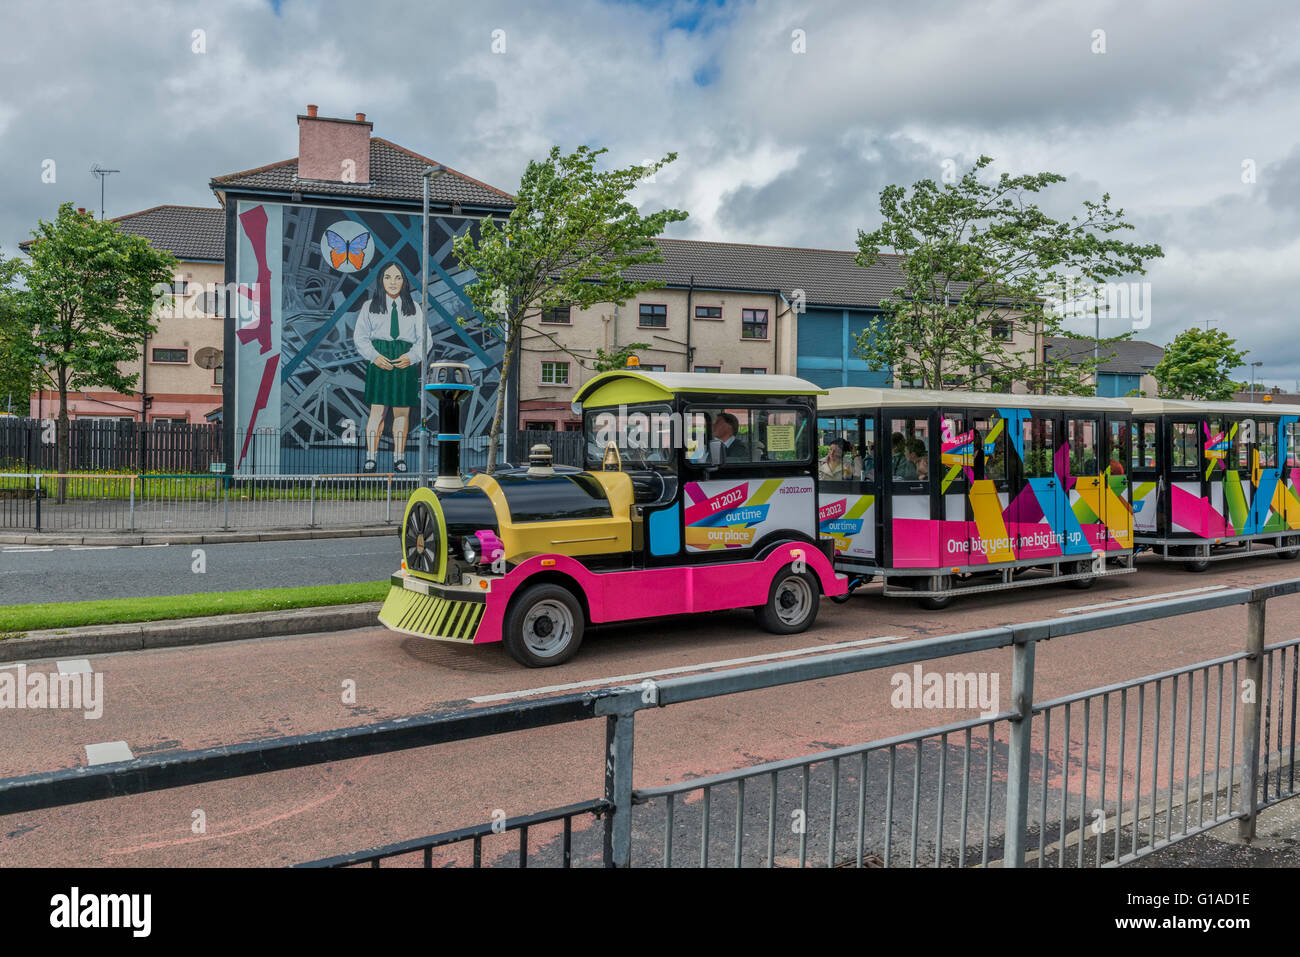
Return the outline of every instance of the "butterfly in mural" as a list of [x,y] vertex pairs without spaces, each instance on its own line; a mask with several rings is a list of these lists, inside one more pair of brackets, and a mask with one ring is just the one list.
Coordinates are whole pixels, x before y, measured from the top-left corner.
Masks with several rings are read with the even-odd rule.
[[337,233],[327,229],[325,234],[330,250],[331,265],[336,269],[345,264],[350,264],[353,269],[360,269],[364,264],[365,251],[369,243],[370,237],[370,232],[361,232],[350,240],[346,240]]

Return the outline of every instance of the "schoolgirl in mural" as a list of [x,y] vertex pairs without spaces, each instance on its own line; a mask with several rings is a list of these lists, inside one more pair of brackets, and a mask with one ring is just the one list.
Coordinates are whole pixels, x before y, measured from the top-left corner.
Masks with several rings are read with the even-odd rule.
[[363,303],[357,315],[354,331],[354,341],[359,354],[367,362],[364,401],[370,408],[366,431],[366,457],[363,471],[374,472],[387,408],[392,410],[393,466],[394,472],[406,472],[405,449],[412,409],[419,408],[420,357],[419,352],[422,311],[414,300],[402,269],[395,263],[387,266],[378,275],[370,298]]

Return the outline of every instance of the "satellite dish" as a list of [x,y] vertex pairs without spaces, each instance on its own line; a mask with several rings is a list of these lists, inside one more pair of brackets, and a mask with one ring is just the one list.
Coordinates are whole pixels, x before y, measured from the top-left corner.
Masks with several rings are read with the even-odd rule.
[[221,367],[223,363],[223,356],[222,351],[213,347],[204,347],[196,352],[194,362],[198,367],[209,370]]

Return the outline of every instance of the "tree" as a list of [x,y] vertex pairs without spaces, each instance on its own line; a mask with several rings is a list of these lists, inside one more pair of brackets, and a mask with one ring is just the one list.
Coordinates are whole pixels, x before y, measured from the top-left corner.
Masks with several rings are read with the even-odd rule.
[[29,337],[18,311],[17,292],[13,285],[21,273],[22,260],[5,258],[0,252],[0,414],[20,409],[19,415],[27,416],[34,382],[34,364],[23,344]]
[[171,285],[177,261],[168,253],[154,250],[145,239],[119,232],[115,225],[75,211],[71,203],[63,203],[54,222],[39,221],[30,248],[31,262],[22,270],[27,287],[18,294],[18,313],[28,334],[21,346],[22,355],[35,365],[38,381],[51,383],[59,395],[57,464],[61,473],[67,470],[68,392],[98,387],[126,393],[134,388],[138,375],[120,368],[140,359],[160,290]]
[[626,368],[628,359],[639,350],[652,348],[649,343],[632,343],[618,348],[611,352],[607,352],[603,349],[598,347],[595,351],[593,367],[598,373]]
[[[856,336],[854,352],[872,368],[890,371],[895,381],[914,382],[933,389],[968,387],[979,381],[1031,383],[1044,391],[1085,393],[1096,366],[1112,356],[1109,350],[1041,367],[1035,349],[1023,350],[1014,342],[1016,330],[1031,330],[1035,337],[1063,335],[1062,289],[1071,289],[1070,303],[1078,305],[1079,293],[1097,309],[1103,284],[1125,275],[1144,272],[1144,261],[1164,255],[1159,246],[1127,243],[1112,234],[1133,228],[1103,195],[1100,202],[1085,201],[1083,212],[1061,222],[1042,212],[1030,197],[1066,178],[1052,172],[1015,176],[1004,174],[993,184],[983,183],[978,176],[993,160],[983,155],[958,182],[939,185],[927,178],[907,189],[890,184],[880,193],[881,226],[869,233],[859,230],[857,263],[868,267],[881,261],[884,249],[895,257],[901,283],[880,303],[884,314]],[[1105,346],[1129,337],[1128,333],[1103,340]]]
[[545,302],[566,302],[581,309],[603,302],[622,304],[637,293],[664,285],[659,281],[631,281],[623,275],[630,266],[663,261],[653,241],[669,223],[686,219],[686,212],[670,208],[642,216],[627,197],[637,184],[677,158],[674,152],[649,165],[598,171],[597,159],[608,150],[582,146],[566,156],[555,146],[544,161],[530,161],[523,175],[513,209],[504,225],[483,218],[477,238],[467,233],[454,240],[454,251],[461,266],[473,270],[478,279],[465,290],[478,315],[457,320],[466,326],[478,321],[504,343],[497,403],[490,431],[486,471],[495,470],[497,444],[504,411],[504,386],[523,330],[539,331],[525,324]]
[[1179,334],[1166,348],[1162,358],[1153,371],[1158,384],[1160,397],[1206,401],[1230,401],[1241,384],[1229,377],[1230,372],[1242,365],[1246,353],[1235,348],[1236,340],[1217,329],[1203,330],[1193,327]]

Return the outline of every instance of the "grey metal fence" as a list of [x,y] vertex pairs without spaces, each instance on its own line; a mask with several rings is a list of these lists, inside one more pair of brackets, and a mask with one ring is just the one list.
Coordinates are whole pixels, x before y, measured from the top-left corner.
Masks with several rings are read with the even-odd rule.
[[[633,685],[198,751],[157,755],[101,767],[67,769],[0,781],[0,814],[10,814],[604,717],[604,794],[566,806],[315,860],[306,866],[347,866],[380,863],[635,866],[988,866],[1119,866],[1227,821],[1252,836],[1259,809],[1295,796],[1296,724],[1300,638],[1264,646],[1266,602],[1300,592],[1300,578],[1061,618],[843,651]],[[991,649],[1011,650],[1011,706],[976,719],[653,788],[635,789],[632,777],[636,713],[740,693],[939,660]],[[1033,701],[1037,643],[1242,605],[1248,608],[1243,651],[1055,699]]]

